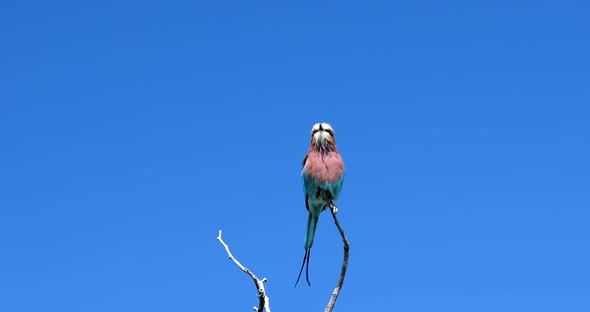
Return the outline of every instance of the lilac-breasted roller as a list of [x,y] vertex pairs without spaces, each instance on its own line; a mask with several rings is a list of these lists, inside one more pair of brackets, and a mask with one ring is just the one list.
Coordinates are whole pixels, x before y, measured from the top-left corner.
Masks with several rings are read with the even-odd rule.
[[338,152],[336,145],[333,128],[327,123],[317,123],[312,127],[311,136],[311,145],[307,153],[304,157],[301,176],[303,181],[306,207],[309,212],[307,227],[304,245],[305,251],[303,262],[295,286],[296,286],[301,276],[304,267],[307,266],[306,273],[306,278],[308,285],[310,285],[308,273],[309,266],[310,250],[313,244],[315,232],[319,217],[322,211],[330,205],[333,201],[338,199],[342,187],[345,170],[342,158]]

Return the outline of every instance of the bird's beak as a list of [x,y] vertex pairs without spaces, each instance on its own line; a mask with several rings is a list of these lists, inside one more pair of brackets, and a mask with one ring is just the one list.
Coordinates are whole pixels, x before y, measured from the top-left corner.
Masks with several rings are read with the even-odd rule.
[[331,141],[331,137],[328,132],[322,130],[320,126],[320,131],[317,132],[314,136],[314,137],[316,144],[323,144],[328,141]]

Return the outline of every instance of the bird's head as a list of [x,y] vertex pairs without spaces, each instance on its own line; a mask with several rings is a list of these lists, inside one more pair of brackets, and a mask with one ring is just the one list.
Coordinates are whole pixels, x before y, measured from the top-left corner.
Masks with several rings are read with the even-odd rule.
[[332,151],[336,150],[336,144],[334,135],[334,131],[330,124],[326,123],[317,123],[312,127],[311,134],[311,144],[314,149],[324,152]]

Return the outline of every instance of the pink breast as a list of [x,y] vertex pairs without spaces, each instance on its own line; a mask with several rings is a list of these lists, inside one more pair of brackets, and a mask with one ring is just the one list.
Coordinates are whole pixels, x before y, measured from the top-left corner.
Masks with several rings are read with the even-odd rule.
[[337,181],[341,178],[344,171],[344,165],[341,156],[337,153],[330,153],[326,155],[321,155],[317,153],[310,153],[306,163],[305,168],[310,174],[314,178],[321,182],[326,182],[333,183]]

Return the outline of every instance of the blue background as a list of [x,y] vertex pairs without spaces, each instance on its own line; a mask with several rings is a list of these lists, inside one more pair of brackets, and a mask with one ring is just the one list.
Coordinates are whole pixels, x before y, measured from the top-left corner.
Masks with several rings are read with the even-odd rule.
[[192,1],[159,3],[148,1],[3,1],[0,5],[0,311],[246,311],[257,303],[252,281],[232,264],[215,238],[220,228],[237,259],[264,278],[275,311],[322,311],[341,270],[342,244],[328,212],[322,215],[311,256],[311,285],[293,287],[302,257],[306,218],[300,177],[301,161],[308,148],[310,127],[321,120],[332,123],[347,170],[338,216],[351,242],[349,272],[335,311],[590,311],[590,163],[590,39],[589,5],[583,1],[455,1],[361,2]]

